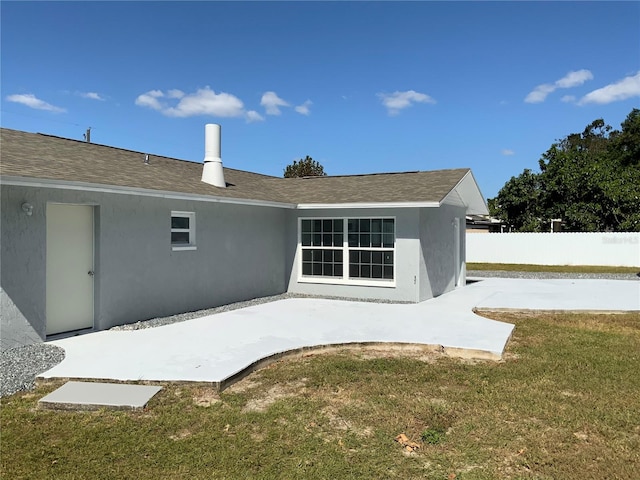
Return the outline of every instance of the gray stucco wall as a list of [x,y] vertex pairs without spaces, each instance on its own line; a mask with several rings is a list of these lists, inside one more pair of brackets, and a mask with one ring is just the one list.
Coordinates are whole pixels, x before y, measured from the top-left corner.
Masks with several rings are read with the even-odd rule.
[[462,271],[460,282],[464,286],[465,278],[465,229],[464,225],[465,213],[465,208],[446,205],[436,208],[420,208],[420,215],[419,225],[421,245],[420,256],[419,299],[423,301],[445,293],[455,288],[455,255],[454,250],[455,240],[454,236],[455,228],[453,224],[455,218],[458,218],[459,252]]
[[[45,339],[46,277],[46,202],[95,205],[95,329],[105,329],[112,326],[167,315],[207,308],[232,302],[285,292],[288,279],[285,257],[287,226],[287,211],[277,208],[259,207],[80,191],[20,187],[3,185],[1,189],[0,270],[2,300],[1,325],[2,348],[33,342],[34,338]],[[172,210],[196,212],[196,251],[172,251],[170,244],[170,216]],[[19,207],[26,200],[34,206],[33,215],[28,218]]]
[[[287,246],[288,257],[287,266],[289,274],[288,291],[295,293],[357,298],[370,299],[386,299],[394,301],[413,302],[418,302],[418,281],[420,256],[419,225],[419,210],[415,208],[405,209],[351,209],[339,210],[335,209],[301,210],[289,211]],[[298,218],[317,218],[368,217],[395,217],[396,239],[395,264],[396,268],[396,287],[379,287],[318,283],[304,283],[299,281],[298,220]]]

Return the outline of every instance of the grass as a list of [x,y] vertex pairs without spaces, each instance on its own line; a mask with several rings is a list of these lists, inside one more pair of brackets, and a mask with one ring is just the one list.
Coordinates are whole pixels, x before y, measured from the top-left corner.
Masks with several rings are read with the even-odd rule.
[[571,273],[597,273],[630,274],[639,274],[640,268],[636,267],[596,266],[549,265],[506,264],[500,263],[466,263],[467,270],[486,271],[505,271],[528,272],[548,272]]
[[[640,463],[640,315],[543,315],[491,314],[495,318],[517,324],[503,362],[469,362],[437,356],[400,356],[390,351],[348,351],[280,361],[253,374],[219,395],[203,384],[167,384],[142,412],[56,412],[36,409],[37,400],[61,384],[57,382],[39,385],[35,392],[19,393],[2,400],[0,479],[120,479],[234,479],[238,478],[337,479],[576,479],[637,479]],[[402,433],[421,447],[408,453],[394,438]]]

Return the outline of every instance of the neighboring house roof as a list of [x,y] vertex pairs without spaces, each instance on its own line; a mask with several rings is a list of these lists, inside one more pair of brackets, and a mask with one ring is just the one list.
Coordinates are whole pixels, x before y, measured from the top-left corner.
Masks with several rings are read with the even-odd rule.
[[464,169],[360,175],[295,178],[280,178],[223,167],[227,188],[218,188],[201,181],[203,164],[149,154],[149,163],[145,163],[146,154],[133,151],[47,135],[30,133],[7,129],[0,129],[1,149],[0,173],[3,177],[3,183],[14,183],[47,185],[70,188],[127,191],[157,195],[170,194],[191,198],[206,197],[210,200],[252,203],[280,204],[284,206],[303,208],[358,206],[405,206],[416,205],[437,206],[443,203],[466,206],[469,213],[486,213],[486,205],[470,170]]

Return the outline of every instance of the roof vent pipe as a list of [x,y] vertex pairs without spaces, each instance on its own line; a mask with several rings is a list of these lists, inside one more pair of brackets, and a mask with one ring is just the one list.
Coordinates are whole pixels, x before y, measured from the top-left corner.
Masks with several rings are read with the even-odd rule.
[[213,185],[217,187],[226,188],[221,157],[221,126],[217,124],[206,124],[205,129],[205,152],[203,172],[201,180],[206,183]]

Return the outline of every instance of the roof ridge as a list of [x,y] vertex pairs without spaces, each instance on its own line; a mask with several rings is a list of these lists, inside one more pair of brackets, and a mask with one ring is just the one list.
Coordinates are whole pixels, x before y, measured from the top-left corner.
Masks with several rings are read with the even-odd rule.
[[461,170],[471,170],[467,167],[459,167],[457,168],[453,168],[433,170],[420,170],[397,172],[379,172],[356,174],[331,175],[313,176],[293,177],[289,177],[295,179],[322,179],[341,178],[364,177],[371,176],[394,175],[416,174],[423,173],[427,173],[444,172]]

